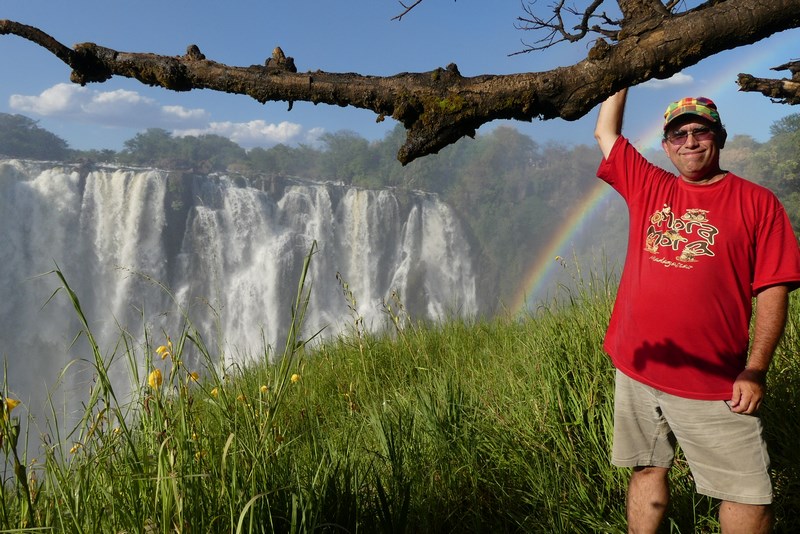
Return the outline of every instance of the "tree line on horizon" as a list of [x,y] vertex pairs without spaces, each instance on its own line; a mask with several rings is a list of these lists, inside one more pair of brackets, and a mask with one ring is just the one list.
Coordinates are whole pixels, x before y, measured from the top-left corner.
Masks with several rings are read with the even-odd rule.
[[[320,147],[282,145],[246,150],[225,137],[214,135],[176,137],[164,129],[149,129],[124,142],[122,150],[70,150],[68,143],[27,117],[0,113],[0,157],[57,161],[87,164],[97,163],[158,168],[199,174],[220,173],[256,178],[293,177],[375,189],[422,190],[435,193],[456,210],[468,228],[476,255],[480,301],[492,303],[494,313],[512,300],[529,266],[543,258],[537,257],[562,226],[571,209],[579,205],[598,180],[595,175],[601,156],[595,145],[568,145],[552,142],[541,144],[510,126],[501,126],[443,149],[439,154],[422,158],[402,167],[395,156],[404,139],[404,131],[399,125],[379,141],[369,141],[347,130],[322,135]],[[733,135],[722,152],[723,167],[773,190],[786,207],[796,233],[800,234],[800,114],[792,114],[771,125],[771,138],[764,144],[747,135]],[[578,251],[563,251],[568,254],[601,254],[614,261],[621,261],[627,235],[627,219],[615,194],[607,206],[596,213]],[[646,155],[657,163],[672,168],[662,152],[654,151]]]

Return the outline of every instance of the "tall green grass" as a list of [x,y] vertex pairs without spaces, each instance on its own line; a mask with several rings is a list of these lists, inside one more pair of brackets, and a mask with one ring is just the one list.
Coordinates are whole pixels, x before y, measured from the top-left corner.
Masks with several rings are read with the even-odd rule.
[[[609,466],[612,419],[613,369],[600,347],[615,292],[611,280],[590,274],[550,303],[522,316],[467,320],[454,317],[433,325],[411,321],[396,294],[385,303],[387,330],[380,334],[366,332],[356,312],[356,297],[340,279],[343,296],[353,312],[351,331],[323,343],[300,337],[302,319],[309,304],[304,271],[300,275],[291,331],[281,354],[264,347],[261,363],[240,367],[224,365],[225,355],[208,347],[188,319],[181,332],[145,332],[143,344],[122,331],[117,355],[101,355],[79,303],[61,272],[56,273],[83,326],[97,380],[78,424],[63,430],[55,419],[36,459],[26,457],[20,423],[3,404],[2,432],[5,469],[0,498],[0,525],[4,532],[347,532],[351,533],[472,532],[625,532],[624,506],[628,472]],[[793,296],[793,313],[770,375],[770,396],[764,410],[774,470],[779,531],[792,532],[800,528],[795,512],[800,505],[797,399],[800,392],[798,298]],[[673,499],[665,528],[672,532],[711,532],[717,529],[715,503],[695,494],[685,462],[679,461],[672,473]],[[127,361],[134,386],[134,397],[120,401],[109,381],[109,360]],[[13,377],[6,377],[6,394],[13,389]]]

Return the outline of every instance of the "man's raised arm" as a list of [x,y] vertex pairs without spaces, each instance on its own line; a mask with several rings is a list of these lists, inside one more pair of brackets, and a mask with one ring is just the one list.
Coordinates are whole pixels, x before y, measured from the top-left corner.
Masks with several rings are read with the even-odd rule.
[[623,117],[627,93],[626,87],[610,97],[602,103],[599,112],[594,135],[603,154],[604,158],[608,158],[612,148],[617,139],[621,134]]

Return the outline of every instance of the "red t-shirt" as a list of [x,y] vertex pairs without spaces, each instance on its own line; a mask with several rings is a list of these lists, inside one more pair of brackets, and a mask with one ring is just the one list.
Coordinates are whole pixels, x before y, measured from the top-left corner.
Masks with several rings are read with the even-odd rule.
[[771,191],[732,174],[710,185],[693,185],[675,175],[648,162],[624,137],[619,137],[608,158],[601,162],[597,175],[620,193],[628,205],[630,221],[626,262],[603,346],[617,368],[634,379],[671,394],[694,399],[722,400],[731,398],[733,381],[746,365],[753,297],[760,289],[784,283],[795,288],[800,282],[800,248],[783,207]]

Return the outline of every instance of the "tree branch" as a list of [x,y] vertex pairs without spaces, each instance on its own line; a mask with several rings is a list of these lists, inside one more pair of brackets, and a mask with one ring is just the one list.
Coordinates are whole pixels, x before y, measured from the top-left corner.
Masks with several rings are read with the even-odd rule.
[[399,0],[398,3],[402,6],[404,10],[399,14],[391,18],[391,20],[398,20],[396,21],[402,20],[403,17],[420,4],[424,0],[415,0],[413,3],[406,5],[403,1]]
[[739,73],[737,82],[741,91],[759,92],[775,101],[773,102],[795,105],[800,104],[800,61],[792,61],[771,69],[776,71],[789,70],[792,74],[791,80],[785,78],[777,79],[756,78],[748,74]]
[[618,41],[613,45],[599,38],[585,59],[574,65],[536,73],[463,77],[455,64],[421,73],[401,73],[393,76],[379,77],[352,73],[296,72],[294,61],[277,48],[264,65],[230,66],[206,59],[197,46],[191,44],[183,56],[121,52],[90,43],[78,44],[71,50],[38,29],[10,21],[0,20],[0,34],[14,34],[44,47],[72,68],[71,80],[77,83],[102,82],[113,76],[123,76],[176,91],[206,89],[249,96],[262,103],[269,101],[304,101],[372,110],[380,121],[390,116],[407,128],[407,138],[397,157],[404,164],[424,155],[433,154],[464,136],[473,136],[479,126],[497,119],[533,120],[559,118],[576,121],[614,91],[655,78],[666,78],[716,53],[755,42],[776,32],[800,26],[800,1],[711,0],[690,11],[678,14],[660,14],[653,0],[642,0],[639,11],[629,4],[625,12],[639,17],[623,19]]
[[662,17],[669,14],[667,8],[662,4],[660,0],[618,0],[619,7],[623,14],[626,22],[638,22],[655,17]]
[[[564,41],[573,42],[580,40],[591,31],[595,31],[616,40],[617,30],[602,30],[597,26],[590,26],[590,20],[596,17],[602,18],[607,25],[618,26],[620,21],[611,21],[605,14],[599,15],[594,14],[606,0],[593,0],[583,13],[579,13],[572,8],[565,6],[565,0],[560,0],[557,4],[553,6],[553,16],[546,20],[536,15],[530,2],[523,7],[528,17],[518,17],[518,22],[524,23],[516,25],[517,29],[538,31],[542,30],[546,31],[547,35],[535,42],[543,44],[527,45],[526,49],[516,53],[516,54],[545,49]],[[578,31],[570,32],[566,27],[563,16],[563,11],[581,18],[580,22],[573,29]]]
[[404,8],[403,12],[391,18],[391,20],[400,20],[413,9],[424,0],[415,0],[412,4],[408,5],[404,4],[401,0],[399,3]]

